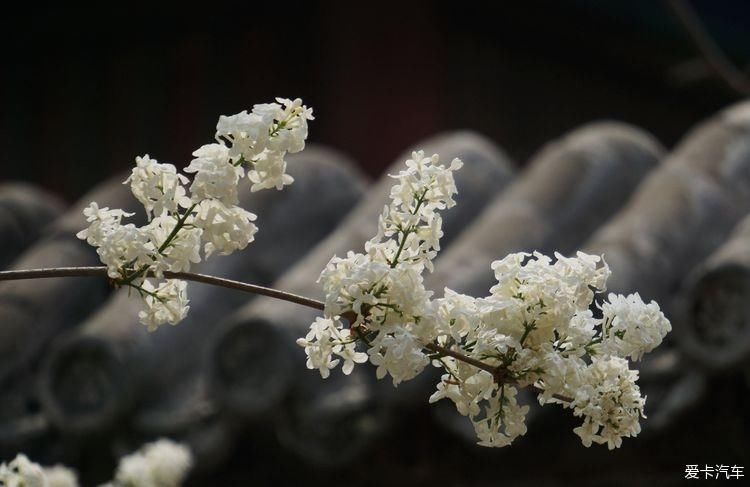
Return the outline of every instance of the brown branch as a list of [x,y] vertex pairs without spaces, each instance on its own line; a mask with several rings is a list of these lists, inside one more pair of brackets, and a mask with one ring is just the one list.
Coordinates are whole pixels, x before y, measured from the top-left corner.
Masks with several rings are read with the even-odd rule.
[[[321,301],[275,289],[241,282],[198,273],[164,271],[164,277],[171,279],[180,279],[208,284],[265,296],[290,302],[323,311],[325,304]],[[66,267],[20,270],[0,271],[0,281],[5,281],[46,278],[73,277],[108,277],[106,266],[93,266],[91,267]],[[450,357],[491,373],[497,382],[516,386],[516,382],[508,378],[506,370],[500,367],[496,367],[433,343],[424,346],[427,350]],[[565,402],[573,402],[571,398],[555,394],[552,396]],[[353,322],[352,318],[353,312],[343,316]],[[537,392],[543,392],[543,390],[535,386],[529,386]]]
[[[179,279],[203,283],[270,297],[287,301],[320,310],[324,310],[324,303],[320,301],[271,288],[241,282],[198,273],[164,271],[164,277],[171,279]],[[108,278],[106,266],[93,266],[91,267],[67,267],[4,271],[0,271],[0,281],[48,278],[71,277],[103,277]]]
[[706,62],[713,70],[719,78],[723,80],[729,87],[741,95],[746,96],[750,94],[750,81],[729,59],[707,32],[699,17],[687,1],[681,0],[667,0],[666,2]]
[[[458,360],[491,373],[497,382],[512,385],[518,385],[516,381],[507,377],[507,370],[501,367],[495,367],[457,352],[435,344],[428,344],[424,347],[433,352],[452,357]],[[573,402],[573,398],[558,394],[553,394],[552,397],[565,402]],[[543,393],[544,389],[533,385],[529,387],[538,393]]]
[[287,292],[262,286],[254,285],[228,279],[198,273],[180,272],[173,272],[165,271],[164,276],[168,278],[180,279],[198,282],[265,296],[297,304],[318,310],[324,310],[325,304],[321,301]]
[[499,369],[483,362],[460,353],[432,343],[425,345],[425,348],[431,351],[445,356],[449,356],[473,366],[482,370],[484,370],[496,377]]

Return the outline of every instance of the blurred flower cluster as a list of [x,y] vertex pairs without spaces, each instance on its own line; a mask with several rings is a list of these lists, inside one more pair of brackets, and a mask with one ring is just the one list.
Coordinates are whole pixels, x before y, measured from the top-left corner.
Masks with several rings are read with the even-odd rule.
[[[181,486],[192,466],[192,454],[186,446],[167,439],[160,439],[152,443],[147,443],[139,450],[121,458],[115,474],[115,479],[100,487],[176,487]],[[79,483],[77,475],[74,471],[63,466],[43,467],[32,461],[23,454],[18,454],[9,464],[0,463],[0,485],[8,487],[78,487]]]
[[63,466],[43,467],[33,462],[25,454],[18,454],[11,462],[0,464],[0,485],[10,487],[24,487],[28,486],[39,487],[77,487],[78,481],[75,472]]
[[160,439],[154,442],[146,444],[139,450],[121,458],[113,481],[101,487],[176,487],[182,485],[192,465],[192,454],[186,446],[166,439]]

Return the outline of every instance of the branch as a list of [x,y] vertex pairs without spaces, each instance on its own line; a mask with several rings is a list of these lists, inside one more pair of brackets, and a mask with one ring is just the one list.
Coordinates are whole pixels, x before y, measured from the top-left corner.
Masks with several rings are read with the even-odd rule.
[[706,62],[713,70],[731,89],[744,96],[750,94],[750,81],[730,60],[711,37],[693,8],[685,0],[666,0],[668,5]]
[[[297,304],[322,311],[326,305],[321,301],[279,290],[199,273],[164,271],[163,276],[169,279],[178,279],[203,283],[265,296]],[[108,278],[106,266],[92,266],[90,267],[66,267],[20,270],[0,271],[0,281],[5,281],[46,278],[73,277],[103,277]],[[426,344],[425,349],[450,357],[491,373],[498,382],[514,385],[514,381],[508,379],[503,369],[495,367],[460,353],[435,344]],[[572,402],[572,398],[555,394],[554,398],[567,402]],[[533,386],[529,386],[537,392],[543,392],[543,389]],[[352,316],[346,316],[349,320]]]
[[[241,282],[198,273],[164,271],[163,276],[169,279],[178,279],[203,283],[270,297],[320,310],[324,310],[324,303],[320,301],[271,288]],[[93,266],[91,267],[65,267],[22,270],[0,271],[0,281],[46,278],[71,277],[103,277],[108,278],[106,266]],[[148,277],[154,277],[150,273]]]
[[435,352],[445,356],[449,356],[473,366],[482,370],[484,370],[490,373],[495,377],[496,377],[498,371],[498,367],[491,366],[485,363],[467,356],[458,352],[451,350],[433,343],[425,345],[425,348],[433,352]]
[[[518,385],[515,381],[505,376],[506,370],[500,367],[495,367],[457,352],[435,344],[428,344],[424,347],[429,350],[446,356],[450,356],[458,360],[491,373],[497,382],[512,385]],[[565,402],[573,402],[573,398],[558,394],[553,394],[552,397]],[[538,393],[543,393],[545,389],[532,385],[527,387],[529,387]]]

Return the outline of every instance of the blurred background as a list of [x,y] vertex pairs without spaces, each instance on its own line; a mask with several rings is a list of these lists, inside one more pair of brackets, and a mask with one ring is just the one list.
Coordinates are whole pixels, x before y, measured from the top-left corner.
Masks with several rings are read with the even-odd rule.
[[[57,201],[58,214],[105,179],[130,168],[136,155],[146,154],[184,168],[196,148],[212,140],[218,115],[235,113],[278,96],[300,98],[315,109],[309,142],[341,151],[352,162],[362,193],[410,146],[435,134],[469,129],[500,147],[503,163],[520,179],[545,145],[593,121],[612,120],[627,123],[653,138],[659,161],[682,142],[689,130],[750,95],[750,6],[742,0],[676,2],[563,0],[469,3],[419,1],[365,6],[356,2],[214,3],[200,8],[141,5],[94,7],[29,7],[24,14],[4,14],[0,20],[0,98],[1,182],[27,182]],[[173,399],[211,405],[199,421],[221,417],[221,433],[206,427],[196,437],[212,455],[190,480],[195,485],[337,484],[376,485],[640,485],[681,483],[687,464],[748,466],[750,439],[747,353],[724,367],[685,359],[691,344],[667,347],[677,355],[666,357],[647,407],[663,396],[670,405],[658,428],[610,453],[603,447],[583,448],[571,431],[578,422],[568,414],[541,415],[520,444],[497,452],[473,446],[450,419],[437,419],[426,404],[406,408],[387,401],[388,419],[360,448],[326,436],[329,451],[312,443],[294,448],[267,414],[248,418],[215,405],[210,387]],[[57,340],[86,321],[105,300],[79,306],[68,321],[43,328],[50,332],[0,382],[1,419],[23,433],[0,434],[0,458],[7,459],[21,448],[48,462],[65,461],[79,468],[87,486],[105,480],[123,446],[157,434],[133,433],[130,421],[145,402],[145,385],[112,425],[65,432],[64,419],[41,399],[39,374],[53,374],[45,362]],[[673,279],[645,297],[666,297],[673,322],[699,312],[682,302],[699,269],[734,233],[730,233],[750,209],[745,203],[750,156],[733,160],[744,182],[739,190],[714,181],[704,215],[681,236],[660,238],[662,253],[671,254],[673,242],[708,241],[701,249],[674,248]],[[750,143],[744,127],[693,145],[674,159],[691,159],[701,144]],[[583,234],[575,248],[601,249],[615,230],[596,239]],[[748,338],[743,311],[737,311],[730,336]],[[660,199],[642,196],[637,211],[660,213]],[[318,448],[342,459],[328,463],[303,450]],[[744,311],[748,301],[739,293],[722,301]],[[355,207],[357,195],[331,204],[334,209]],[[0,335],[19,350],[31,339]],[[507,182],[498,171],[498,184],[486,201],[500,195]],[[0,305],[22,298],[2,298],[17,291],[0,287]],[[483,201],[463,220],[466,226],[482,212]],[[280,267],[264,276],[275,283],[287,268]],[[25,410],[34,420],[18,428],[17,417]],[[19,251],[5,267],[29,261]],[[0,324],[17,319],[0,308]],[[185,432],[173,425],[162,430],[177,437]],[[663,204],[692,205],[687,196]],[[708,226],[711,215],[725,223],[716,228]],[[336,231],[337,218],[318,239]],[[86,379],[95,367],[76,369]],[[615,220],[613,211],[594,226]],[[65,228],[49,217],[55,231]],[[548,237],[541,246],[558,246]],[[87,385],[94,397],[103,391]],[[668,187],[669,173],[659,180]],[[35,236],[22,245],[31,249]]]
[[[264,2],[218,3],[209,8],[141,6],[116,9],[33,8],[26,16],[5,15],[2,21],[3,91],[0,139],[5,155],[3,178],[35,181],[71,199],[117,169],[126,168],[142,152],[179,166],[189,162],[193,148],[211,139],[218,115],[233,113],[277,96],[300,97],[319,115],[309,140],[330,144],[350,154],[372,175],[377,175],[408,145],[439,130],[468,128],[487,134],[521,164],[543,143],[585,122],[610,117],[644,127],[669,147],[692,125],[739,97],[713,74],[664,2],[603,2],[567,0],[560,2],[496,2],[491,5],[421,2],[365,7],[349,2],[288,2],[283,8]],[[745,1],[693,2],[712,37],[742,70],[750,54],[746,24],[750,17]]]

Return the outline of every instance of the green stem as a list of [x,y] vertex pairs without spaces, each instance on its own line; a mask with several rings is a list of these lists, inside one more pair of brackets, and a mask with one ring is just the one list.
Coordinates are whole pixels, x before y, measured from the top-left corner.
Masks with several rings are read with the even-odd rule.
[[[164,250],[172,243],[180,229],[183,228],[187,219],[198,204],[193,204],[186,212],[179,217],[175,226],[165,240],[158,249],[158,253],[163,255]],[[122,277],[124,278],[115,282],[122,286],[130,286],[133,281],[148,271],[149,267],[148,265],[144,265],[131,274]]]
[[179,231],[184,225],[187,219],[198,204],[194,204],[182,215],[181,215],[173,229],[159,248],[158,251],[161,255],[163,252],[169,245],[176,236]]
[[[412,225],[407,229],[401,232],[402,238],[400,242],[399,247],[396,254],[390,263],[390,268],[395,268],[399,261],[398,260],[403,250],[408,235],[414,231],[414,226]],[[417,203],[413,211],[411,211],[411,215],[416,215],[424,201],[428,189],[426,188],[422,193],[417,199]]]
[[533,323],[529,325],[525,324],[524,325],[524,332],[519,342],[522,347],[529,334],[535,329],[535,325]]
[[398,260],[402,252],[405,245],[406,240],[411,232],[411,227],[402,233],[402,238],[398,249],[396,254],[390,263],[390,268],[395,268],[398,263]]

